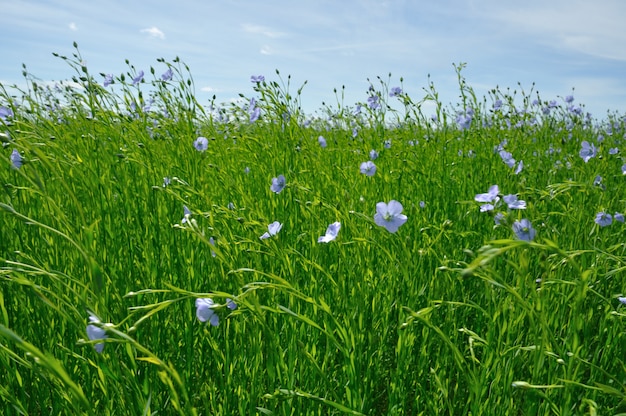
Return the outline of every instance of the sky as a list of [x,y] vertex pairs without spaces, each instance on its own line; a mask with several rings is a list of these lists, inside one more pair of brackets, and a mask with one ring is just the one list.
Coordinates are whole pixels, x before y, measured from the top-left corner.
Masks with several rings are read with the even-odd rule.
[[241,94],[254,97],[250,75],[264,75],[268,81],[278,81],[277,69],[284,81],[290,74],[292,94],[307,80],[300,99],[307,115],[316,112],[324,103],[338,105],[334,89],[344,90],[344,105],[367,101],[369,80],[378,86],[378,76],[389,83],[389,88],[399,85],[402,77],[404,91],[417,101],[424,97],[430,77],[444,105],[459,103],[459,89],[454,64],[467,63],[462,75],[480,98],[497,86],[502,91],[538,91],[542,100],[561,100],[569,94],[597,119],[604,119],[608,112],[626,114],[626,0],[438,0],[302,0],[187,0],[167,1],[109,0],[105,2],[90,2],[82,0],[0,0],[0,82],[6,85],[22,83],[22,63],[39,79],[47,81],[67,80],[73,75],[72,68],[51,53],[71,56],[75,41],[91,73],[101,80],[100,73],[120,74],[128,70],[125,60],[148,73],[153,66],[158,77],[167,68],[156,59],[172,60],[177,56],[190,67],[198,101],[206,106],[214,94],[218,103],[230,102]]

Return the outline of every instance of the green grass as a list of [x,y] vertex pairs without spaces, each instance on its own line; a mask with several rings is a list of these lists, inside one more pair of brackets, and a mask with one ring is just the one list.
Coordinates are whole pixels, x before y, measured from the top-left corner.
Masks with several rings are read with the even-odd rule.
[[[82,88],[48,89],[26,74],[28,88],[16,97],[3,85],[0,104],[15,114],[2,122],[7,133],[0,163],[0,369],[0,405],[6,415],[137,414],[415,415],[626,414],[626,308],[617,298],[626,294],[626,226],[618,220],[603,228],[594,222],[597,212],[626,212],[624,119],[614,115],[600,123],[569,112],[563,103],[546,117],[524,92],[522,114],[514,106],[516,97],[498,91],[479,102],[458,71],[463,100],[457,108],[443,108],[431,84],[423,101],[388,96],[389,79],[373,87],[384,107],[354,115],[350,106],[327,107],[308,124],[299,108],[300,89],[292,96],[288,79],[257,84],[254,91],[263,116],[251,124],[245,107],[229,104],[209,113],[193,99],[193,81],[184,63],[158,60],[162,68],[174,68],[175,79],[164,83],[152,69],[153,80],[131,86],[134,68],[105,90],[82,65],[78,52],[67,60]],[[493,185],[528,202],[526,210],[495,209],[506,214],[506,224],[495,227],[494,212],[481,212],[474,196]],[[393,234],[373,222],[377,202],[400,201],[409,220]],[[195,298],[210,297],[218,303],[219,327],[203,324],[196,317]],[[101,355],[85,332],[90,313],[100,317],[108,337]],[[524,217],[531,221],[537,235],[531,243],[517,239],[510,224]],[[493,150],[506,139],[505,149],[525,165],[518,175]],[[453,121],[458,111],[472,107],[475,113],[471,128],[460,130]],[[380,153],[374,177],[358,173],[373,148]],[[342,226],[337,239],[325,245],[316,241],[335,220]],[[584,139],[598,146],[598,155],[585,163],[579,154]],[[278,195],[270,190],[272,177],[284,174],[288,186]],[[284,224],[280,232],[267,240],[259,239],[273,220]],[[425,101],[436,104],[439,122],[421,115]],[[192,144],[199,135],[209,139],[208,150],[199,153]],[[150,111],[129,112],[132,99],[142,107],[152,99]],[[16,148],[25,162],[18,170],[9,159]],[[499,97],[506,106],[492,112],[491,102]],[[239,305],[234,312],[224,306],[228,297]],[[184,205],[193,215],[183,225]],[[320,134],[328,141],[326,149],[317,144]]]

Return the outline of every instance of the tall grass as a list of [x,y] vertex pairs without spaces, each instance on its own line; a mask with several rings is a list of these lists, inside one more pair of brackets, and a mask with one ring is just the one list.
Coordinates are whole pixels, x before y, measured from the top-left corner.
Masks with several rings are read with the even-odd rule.
[[[300,110],[301,87],[292,94],[289,78],[256,82],[251,98],[243,95],[241,103],[203,107],[194,99],[192,77],[183,62],[159,60],[142,81],[133,83],[139,72],[132,66],[106,87],[84,67],[78,48],[72,57],[61,57],[75,73],[72,83],[49,87],[24,70],[26,89],[2,86],[4,156],[0,160],[1,289],[0,296],[0,402],[6,414],[251,414],[304,415],[611,414],[626,413],[625,308],[620,299],[626,292],[625,227],[616,213],[625,213],[625,119],[615,114],[597,122],[567,98],[551,104],[534,93],[495,90],[480,100],[457,69],[462,102],[452,108],[441,103],[431,82],[419,101],[393,89],[392,78],[374,80],[362,103],[327,105],[311,118]],[[400,201],[409,220],[394,234],[374,222],[377,202]],[[500,198],[494,211],[482,212],[474,197],[494,186],[527,202],[526,210],[508,209]],[[218,305],[219,327],[197,320],[195,299],[210,298]],[[531,242],[518,239],[510,226],[522,217],[530,220],[537,233]],[[332,222],[342,223],[337,239],[326,244],[316,242]],[[360,164],[370,159],[370,150],[378,151],[374,176],[359,173]],[[583,140],[595,145],[598,153],[586,162],[580,155]],[[283,174],[287,185],[279,194],[271,191],[272,178]],[[107,338],[88,340],[88,324],[104,329]],[[283,229],[268,239],[259,238],[275,220]],[[594,221],[600,211],[615,216],[608,227]],[[508,150],[517,161],[512,168],[505,164],[498,151]],[[205,151],[193,147],[198,136],[209,140]],[[10,156],[16,148],[24,164],[17,169]],[[261,109],[259,120],[249,121],[255,105]],[[423,114],[423,108],[436,108],[435,117]],[[233,311],[225,305],[229,298],[238,305]],[[103,341],[105,349],[99,354],[93,346]],[[159,75],[171,68],[171,80]]]

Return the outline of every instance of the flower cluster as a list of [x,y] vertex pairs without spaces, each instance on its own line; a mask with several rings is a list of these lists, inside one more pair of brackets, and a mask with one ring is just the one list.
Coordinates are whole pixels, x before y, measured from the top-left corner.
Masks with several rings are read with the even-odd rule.
[[[504,195],[500,200],[500,193],[498,185],[492,185],[486,193],[475,194],[475,201],[483,203],[480,207],[480,212],[492,211],[499,206],[501,200],[506,203],[508,210],[523,210],[527,208],[526,201],[518,199],[518,195],[510,194]],[[534,240],[535,232],[530,222],[527,218],[520,221],[515,221],[512,226],[513,231],[517,238],[528,241]],[[497,212],[494,217],[494,221],[496,225],[503,225],[507,222],[505,214],[501,212]]]
[[618,212],[616,212],[612,215],[606,212],[600,212],[596,214],[594,222],[601,227],[605,227],[611,225],[613,222],[613,220],[624,223],[625,219],[624,215]]

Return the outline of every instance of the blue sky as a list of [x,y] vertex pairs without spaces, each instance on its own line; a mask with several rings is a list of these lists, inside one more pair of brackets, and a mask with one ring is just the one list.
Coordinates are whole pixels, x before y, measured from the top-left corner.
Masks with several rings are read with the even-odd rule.
[[229,102],[241,93],[253,97],[250,75],[263,74],[269,80],[276,80],[276,68],[284,78],[290,73],[294,92],[307,79],[302,101],[306,113],[313,113],[323,102],[336,103],[333,89],[345,86],[345,104],[367,99],[368,81],[392,74],[390,86],[398,85],[400,76],[404,78],[404,89],[416,102],[423,97],[429,74],[444,103],[457,103],[459,93],[453,63],[467,62],[464,77],[480,96],[495,87],[530,90],[533,82],[542,99],[549,100],[571,95],[597,118],[604,118],[608,110],[626,114],[626,2],[622,0],[527,0],[523,2],[506,0],[352,0],[264,1],[242,0],[163,1],[110,0],[105,2],[89,2],[82,0],[5,0],[0,7],[0,33],[1,37],[0,82],[10,84],[21,82],[21,66],[24,62],[31,73],[43,80],[64,80],[74,75],[66,64],[52,56],[52,52],[69,55],[73,52],[72,42],[76,41],[91,72],[119,74],[126,71],[125,59],[146,72],[153,65],[159,75],[165,68],[155,60],[162,57],[169,61],[178,56],[191,67],[199,101],[206,105],[214,93],[218,102]]

